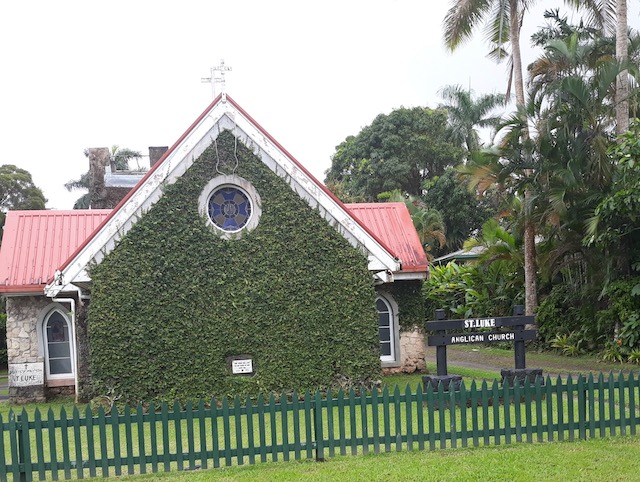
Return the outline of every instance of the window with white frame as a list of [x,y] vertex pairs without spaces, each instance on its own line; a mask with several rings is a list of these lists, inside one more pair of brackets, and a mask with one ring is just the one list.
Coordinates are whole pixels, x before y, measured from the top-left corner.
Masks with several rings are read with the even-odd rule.
[[380,348],[380,358],[382,362],[397,362],[397,338],[396,334],[397,328],[396,323],[396,319],[393,306],[385,297],[379,296],[376,300],[376,307],[378,314],[378,324]]
[[47,378],[67,378],[73,376],[73,348],[70,323],[66,316],[59,309],[54,309],[43,319],[43,332],[46,370]]

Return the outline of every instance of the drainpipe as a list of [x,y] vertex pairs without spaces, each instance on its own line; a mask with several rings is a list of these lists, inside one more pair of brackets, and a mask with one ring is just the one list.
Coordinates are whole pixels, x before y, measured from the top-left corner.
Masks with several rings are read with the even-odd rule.
[[71,339],[73,344],[74,360],[74,383],[75,397],[77,402],[78,392],[78,364],[77,360],[76,337],[76,322],[75,324],[76,316],[76,300],[73,298],[53,298],[53,301],[59,303],[70,303],[71,325],[71,332],[72,330]]

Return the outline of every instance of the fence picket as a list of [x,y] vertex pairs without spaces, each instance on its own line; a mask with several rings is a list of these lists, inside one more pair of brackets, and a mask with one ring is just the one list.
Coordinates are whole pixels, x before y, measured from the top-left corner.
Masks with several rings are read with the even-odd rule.
[[150,454],[151,469],[153,473],[157,473],[158,469],[158,447],[157,432],[156,409],[154,403],[151,403],[148,410],[148,417],[150,438],[150,442],[151,456]]
[[133,445],[131,425],[132,425],[131,412],[129,405],[125,405],[123,416],[123,423],[125,430],[125,435],[126,449],[125,455],[127,467],[128,474],[131,475],[134,473],[133,452]]
[[434,389],[431,383],[428,383],[426,388],[427,412],[427,423],[428,427],[427,430],[429,445],[429,450],[434,451],[436,448],[436,439],[435,414],[435,410],[434,403],[435,405]]
[[66,411],[63,406],[61,409],[60,416],[61,438],[62,442],[63,468],[65,476],[65,480],[71,478],[71,472],[70,449],[69,443],[68,424],[68,420]]
[[489,415],[489,398],[488,385],[486,381],[483,381],[481,388],[482,414],[483,428],[482,430],[484,438],[483,442],[485,446],[490,445]]
[[29,430],[29,418],[25,408],[23,408],[20,417],[19,425],[20,427],[20,436],[22,440],[22,459],[24,480],[27,482],[31,482],[33,479],[30,443]]
[[301,460],[302,449],[301,434],[300,411],[301,413],[300,400],[300,396],[296,391],[293,392],[292,407],[294,421],[294,456],[295,460]]
[[493,427],[494,445],[500,445],[501,441],[500,413],[500,394],[498,386],[498,381],[494,379],[492,386],[493,417]]
[[161,407],[161,420],[163,443],[162,460],[163,458],[163,468],[165,472],[170,471],[170,454],[169,431],[170,430],[169,423],[169,414],[168,405],[166,402],[162,402]]
[[[200,400],[198,404],[198,409],[197,414],[199,433],[199,443],[200,465],[203,470],[206,470],[208,467],[207,444],[206,429],[206,413],[205,409],[204,400]],[[253,433],[251,433],[251,439],[253,439]]]
[[383,390],[383,409],[384,431],[384,437],[385,451],[388,452],[391,450],[391,435],[390,412],[389,391],[388,387],[385,386]]
[[459,402],[461,421],[460,425],[461,439],[461,444],[464,449],[468,446],[468,438],[467,421],[468,417],[467,412],[468,408],[467,397],[467,391],[464,382],[462,382],[460,387],[459,398]]
[[280,396],[281,429],[282,435],[283,459],[285,461],[289,461],[290,457],[289,451],[290,451],[289,445],[288,422],[288,402],[286,393],[283,392]]
[[626,428],[627,422],[626,418],[625,389],[625,379],[621,371],[618,376],[619,396],[619,401],[618,401],[620,416],[620,433],[624,436],[627,432]]
[[542,386],[544,379],[543,377],[536,377],[535,383],[536,413],[536,426],[537,442],[541,443],[543,440],[543,401]]
[[355,392],[353,388],[350,388],[349,393],[348,402],[349,400],[349,416],[350,436],[351,454],[356,456],[358,447],[357,440],[357,432],[356,411]]
[[[363,454],[368,454],[369,452],[368,422],[367,409],[367,400],[366,391],[361,388],[360,400],[361,414],[361,424],[362,440]],[[410,410],[410,404],[407,404],[407,406]],[[407,420],[411,420],[409,417]],[[407,385],[407,389],[409,388]]]
[[268,408],[270,425],[271,430],[270,433],[271,438],[270,439],[271,457],[274,462],[278,460],[278,443],[277,434],[276,411],[276,405],[275,398],[272,393],[269,398]]
[[[505,441],[506,445],[511,443],[512,428],[511,417],[511,403],[515,404],[515,395],[511,396],[510,382],[505,383],[503,382],[503,391],[502,395],[503,401],[504,424]],[[515,379],[513,384],[515,385],[519,384],[519,380]]]
[[[522,395],[521,391],[523,390],[522,386],[516,378],[513,389],[513,403],[515,419],[515,430],[516,442],[521,443],[522,441],[522,415],[521,411],[522,399]],[[525,377],[525,383],[527,383],[527,379]]]
[[10,409],[8,427],[10,439],[9,437],[11,457],[11,470],[13,474],[13,481],[20,481],[20,461],[19,459],[21,451],[18,446],[19,442],[19,434],[15,412]]
[[258,414],[259,436],[259,441],[260,461],[264,463],[267,461],[266,440],[265,408],[264,402],[264,398],[261,393],[258,397],[257,410]]
[[315,429],[316,451],[316,460],[324,460],[324,443],[323,445],[324,437],[323,432],[322,401],[322,397],[320,391],[316,391],[315,395],[314,404],[314,421]]
[[629,420],[630,434],[635,436],[636,432],[636,385],[633,373],[629,373],[628,383],[629,389]]
[[[87,463],[89,470],[89,477],[96,477],[95,443],[94,440],[94,421],[90,406],[88,404],[85,409],[84,419],[85,421],[86,445],[87,453]],[[42,426],[38,419],[37,425]],[[37,433],[42,432],[38,429]],[[38,418],[39,419],[39,413],[37,413]]]
[[[313,419],[311,403],[312,403],[310,391],[306,390],[304,397],[305,428],[305,435],[306,455],[307,459],[313,459],[313,437],[312,433],[313,427]],[[344,433],[342,433],[342,440],[344,443]]]
[[[106,418],[104,408],[100,406],[97,413],[98,430],[99,430],[98,434],[100,443],[100,459],[101,475],[105,478],[109,476],[109,462],[107,442],[107,429]],[[55,450],[55,444],[50,451],[52,459],[52,463],[53,465]],[[53,428],[53,414],[51,410],[49,412],[49,420],[51,424]]]
[[[46,476],[44,455],[43,432],[42,427],[43,427],[41,414],[39,409],[37,407],[34,414],[34,419],[36,451],[36,461],[39,480],[44,480]],[[87,445],[93,447],[93,440],[90,444],[88,441]],[[88,423],[91,417],[87,417],[87,421]],[[1,418],[0,420],[0,426],[1,424]]]
[[234,398],[234,421],[235,427],[236,449],[236,459],[238,465],[244,465],[243,435],[242,424],[241,408],[240,397],[236,395]]
[[[222,401],[223,432],[223,441],[224,445],[223,452],[226,466],[230,466],[232,462],[230,432],[230,414],[228,401],[225,396]],[[270,407],[273,408],[273,396],[272,394],[271,399]]]
[[372,389],[371,399],[372,415],[372,425],[373,441],[374,453],[380,453],[380,436],[379,413],[379,399],[377,386]]
[[[248,394],[245,401],[247,436],[247,447],[248,461],[251,465],[255,464],[255,456],[256,450],[255,450],[254,427],[253,412],[254,406],[250,396]],[[206,452],[206,440],[201,436],[201,450]],[[206,457],[202,457],[202,468],[206,468]],[[200,419],[200,423],[204,424],[204,415]]]
[[195,437],[193,417],[193,406],[191,401],[187,401],[184,412],[185,412],[186,426],[187,430],[188,464],[189,470],[195,469],[195,459],[196,455],[195,446]]
[[[210,405],[211,432],[212,438],[212,454],[213,464],[214,468],[220,468],[220,441],[218,423],[218,405],[216,399],[212,398]],[[265,444],[261,443],[262,447],[264,448]],[[266,453],[265,457],[264,461],[266,461]],[[261,425],[264,426],[264,423]],[[262,421],[264,422],[264,418]]]
[[547,441],[554,441],[554,431],[553,402],[553,393],[551,381],[551,377],[547,377],[546,381],[545,390],[546,411],[547,417]]
[[470,388],[470,399],[472,418],[472,432],[473,446],[478,448],[479,444],[479,433],[480,431],[479,426],[478,409],[479,403],[477,385],[475,380],[472,380]]
[[615,400],[615,384],[614,377],[612,372],[610,372],[608,379],[609,413],[609,422],[610,436],[616,436],[616,428],[615,403],[612,402]]
[[567,398],[567,416],[568,438],[570,442],[575,440],[574,434],[575,430],[574,417],[574,387],[573,380],[571,375],[569,375],[566,382]]
[[449,407],[450,405],[449,416],[450,420],[449,427],[451,446],[453,448],[457,448],[457,429],[456,427],[457,411],[456,390],[449,390]]
[[[416,391],[416,406],[417,424],[418,446],[418,450],[424,450],[425,445],[424,432],[424,405],[422,384],[418,384]],[[372,406],[374,411],[373,424],[373,430],[375,435],[377,432],[377,403]],[[374,452],[378,453],[377,439],[374,438]],[[374,393],[378,393],[377,392],[374,388]]]
[[447,426],[446,421],[446,404],[444,387],[442,381],[438,382],[437,395],[437,404],[435,408],[437,408],[439,417],[438,416],[439,424],[439,432],[440,448],[442,449],[446,448],[447,433],[445,427]]
[[[7,464],[5,452],[5,446],[4,433],[2,433],[0,437],[0,480],[7,480]],[[5,426],[2,415],[0,413],[0,429],[4,429]]]
[[[335,457],[335,437],[334,416],[333,401],[333,397],[328,393],[325,400],[326,404],[327,430],[327,437],[328,451],[329,457]],[[294,413],[298,412],[297,411],[297,402],[294,408]],[[294,429],[295,434],[299,429]],[[297,454],[296,459],[297,461],[299,458]]]
[[584,382],[584,376],[580,375],[579,374],[577,382],[578,406],[578,431],[580,440],[586,440],[586,390]]

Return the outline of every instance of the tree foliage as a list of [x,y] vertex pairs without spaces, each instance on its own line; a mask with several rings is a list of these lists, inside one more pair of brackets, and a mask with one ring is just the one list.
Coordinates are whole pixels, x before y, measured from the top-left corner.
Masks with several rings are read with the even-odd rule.
[[420,196],[424,180],[436,176],[442,175],[447,167],[457,164],[461,158],[462,150],[448,140],[447,119],[447,111],[418,107],[396,109],[388,115],[382,114],[355,136],[349,136],[336,149],[330,169],[326,173],[325,183],[329,186],[340,185],[340,193],[349,198],[359,198],[369,201],[374,201],[380,193],[397,189],[414,196]]
[[42,191],[35,185],[29,172],[14,165],[2,165],[0,168],[0,228],[4,225],[7,210],[36,210],[45,209],[45,205],[47,201]]
[[436,252],[437,256],[458,250],[468,238],[478,231],[486,220],[495,214],[494,200],[489,196],[477,196],[467,188],[467,184],[454,169],[447,169],[443,175],[431,179],[425,182],[423,200],[426,205],[437,210],[441,213],[445,228],[447,242],[445,248]]

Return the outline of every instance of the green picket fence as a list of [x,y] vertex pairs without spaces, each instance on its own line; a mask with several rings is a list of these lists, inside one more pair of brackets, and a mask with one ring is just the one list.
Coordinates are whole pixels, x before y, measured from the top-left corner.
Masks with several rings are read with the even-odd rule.
[[6,421],[0,417],[0,480],[64,479],[215,467],[282,460],[323,458],[341,454],[424,449],[581,439],[637,433],[639,384],[634,374],[600,376],[537,379],[535,383],[512,387],[497,382],[462,384],[460,391],[412,388],[368,392],[340,391],[333,397],[325,397],[321,392],[275,397],[228,401],[168,406],[115,409],[107,416],[101,409],[95,417],[88,408],[82,414],[76,407],[69,416],[63,408],[57,416],[50,409],[45,417],[38,411],[30,418],[26,411],[10,413]]

